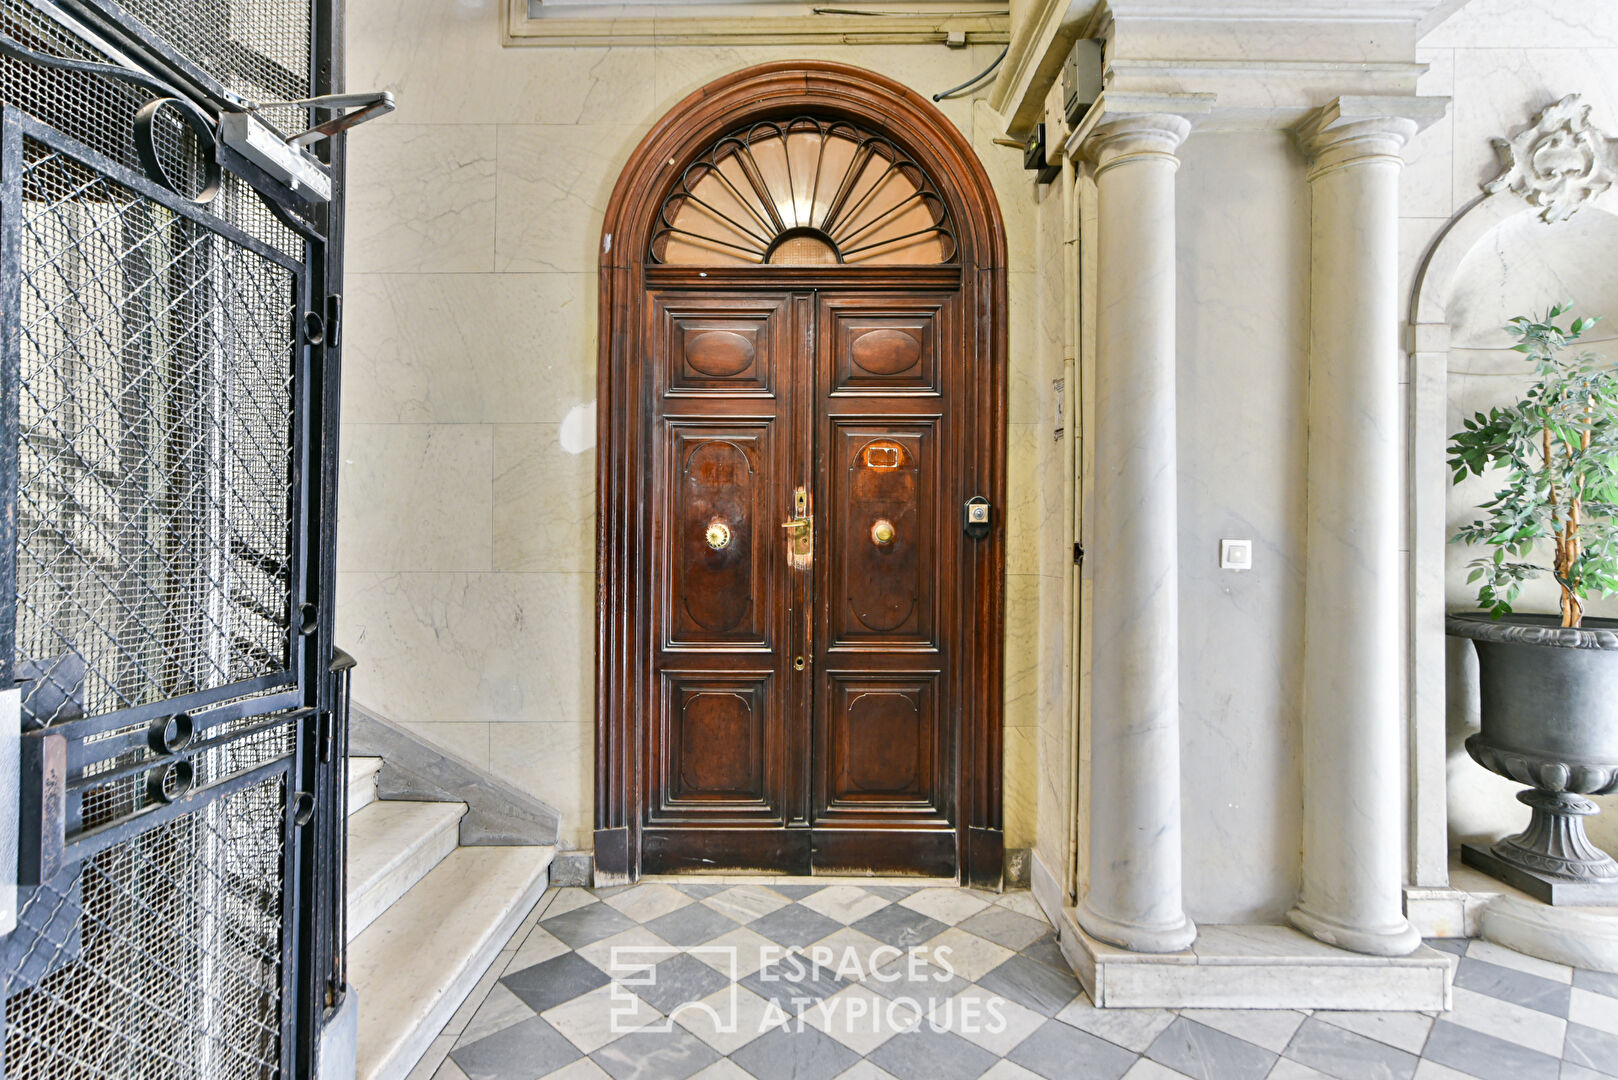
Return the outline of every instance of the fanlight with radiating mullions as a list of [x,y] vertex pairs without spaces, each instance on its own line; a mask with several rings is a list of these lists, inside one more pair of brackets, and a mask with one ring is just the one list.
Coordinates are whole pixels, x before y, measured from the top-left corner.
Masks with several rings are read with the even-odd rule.
[[847,122],[801,117],[789,121],[760,123],[726,136],[683,173],[676,188],[663,203],[650,246],[654,263],[695,265],[751,264],[934,264],[954,262],[958,251],[945,203],[921,168],[889,140]]

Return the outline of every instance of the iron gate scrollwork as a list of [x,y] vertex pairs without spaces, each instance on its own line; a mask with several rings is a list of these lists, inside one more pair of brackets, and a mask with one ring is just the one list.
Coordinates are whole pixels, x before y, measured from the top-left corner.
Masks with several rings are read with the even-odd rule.
[[[330,0],[0,0],[0,604],[0,685],[18,687],[22,729],[18,929],[0,942],[6,1078],[311,1076],[319,1027],[344,996],[342,878],[347,667],[331,645],[339,244],[342,199],[314,200],[225,144],[217,116],[251,110],[279,136],[321,124],[318,108],[296,102],[334,91]],[[327,146],[315,167],[341,179],[341,147]]]

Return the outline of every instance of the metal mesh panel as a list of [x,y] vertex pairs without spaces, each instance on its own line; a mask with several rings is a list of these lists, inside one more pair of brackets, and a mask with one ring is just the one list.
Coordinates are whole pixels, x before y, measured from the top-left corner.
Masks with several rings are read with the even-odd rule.
[[[148,91],[107,78],[53,69],[0,57],[0,102],[12,104],[59,131],[129,168],[140,170],[133,134],[135,112],[152,96]],[[219,193],[209,205],[209,211],[280,251],[301,259],[303,241],[274,217],[245,180],[226,172]],[[22,0],[0,0],[0,31],[27,47],[50,55],[105,63],[109,58],[90,48],[58,23]],[[157,150],[168,172],[178,180],[190,181],[189,194],[201,188],[203,156],[191,132],[169,111],[158,117]],[[191,7],[189,2],[164,5],[182,14]],[[307,96],[302,89],[291,97]],[[302,48],[307,52],[307,34]]]
[[22,266],[19,460],[17,654],[26,716],[46,724],[153,702],[286,670],[290,588],[288,561],[291,467],[294,274],[31,139],[26,144],[19,249]]
[[6,1075],[13,1080],[140,1080],[232,1080],[280,1075],[284,779],[278,775],[108,849],[29,896],[18,918],[25,928],[60,923],[55,932],[38,933],[6,956]]
[[[310,45],[312,5],[305,0],[169,0],[122,0],[123,7],[163,40],[234,93],[255,102],[301,99],[311,95]],[[286,128],[304,118],[297,110],[269,110],[265,116]]]

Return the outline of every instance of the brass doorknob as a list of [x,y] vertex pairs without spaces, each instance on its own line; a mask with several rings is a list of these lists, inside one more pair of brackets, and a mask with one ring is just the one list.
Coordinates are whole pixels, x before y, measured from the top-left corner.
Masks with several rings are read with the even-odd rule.
[[878,519],[872,526],[870,534],[873,542],[881,547],[892,543],[896,534],[895,528],[891,522],[885,519]]
[[731,530],[724,522],[717,520],[710,522],[705,531],[705,539],[710,548],[717,550],[721,550],[728,546],[731,540]]

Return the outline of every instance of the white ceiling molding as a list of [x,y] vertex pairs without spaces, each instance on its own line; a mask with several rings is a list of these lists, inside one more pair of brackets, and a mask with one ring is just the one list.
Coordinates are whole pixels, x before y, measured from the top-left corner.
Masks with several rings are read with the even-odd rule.
[[1200,130],[1286,129],[1340,95],[1406,96],[1416,93],[1416,79],[1426,68],[1414,60],[1420,33],[1461,6],[1464,0],[1198,0],[1033,0],[1017,26],[990,99],[1012,137],[1023,138],[1045,115],[1048,96],[1074,39],[1092,36],[1106,40],[1103,80],[1106,90],[1136,93],[1213,93],[1219,101],[1215,113]]

